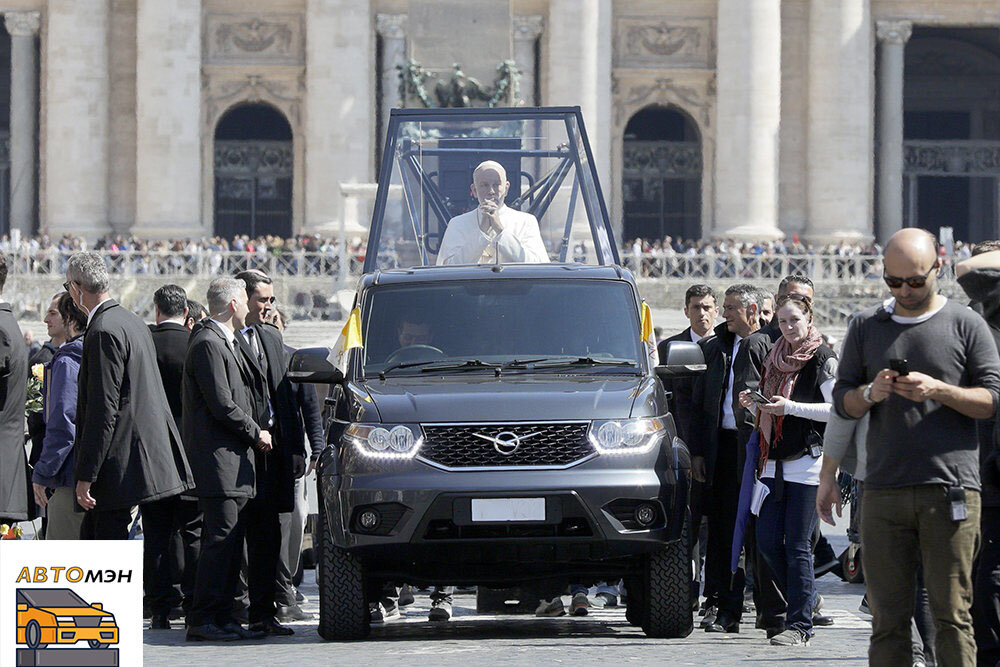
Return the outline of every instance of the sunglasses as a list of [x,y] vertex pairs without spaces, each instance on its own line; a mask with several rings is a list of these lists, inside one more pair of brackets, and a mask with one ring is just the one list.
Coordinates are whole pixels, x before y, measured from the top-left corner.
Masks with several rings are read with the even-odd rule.
[[74,283],[76,281],[67,281],[62,284],[63,287],[66,292],[70,292],[70,285]]
[[811,300],[808,296],[797,293],[790,293],[788,294],[781,295],[776,298],[776,306],[779,308],[791,301],[803,302],[811,304]]
[[883,279],[889,288],[894,289],[901,288],[905,282],[909,287],[916,289],[924,287],[931,273],[937,269],[936,265],[933,265],[926,273],[921,276],[902,278],[888,275],[883,272]]

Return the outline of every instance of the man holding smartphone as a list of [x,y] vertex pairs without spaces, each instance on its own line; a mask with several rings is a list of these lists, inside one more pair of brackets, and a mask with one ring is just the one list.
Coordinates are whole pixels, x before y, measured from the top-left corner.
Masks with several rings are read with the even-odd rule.
[[[861,520],[861,536],[873,629],[869,655],[871,664],[911,664],[910,627],[918,565],[922,563],[924,578],[937,631],[937,655],[950,664],[976,664],[970,605],[972,594],[972,562],[980,541],[980,483],[976,421],[994,415],[1000,390],[1000,358],[986,323],[972,310],[937,293],[937,272],[941,266],[934,237],[922,229],[910,228],[895,233],[885,247],[883,277],[893,296],[887,302],[858,316],[845,341],[834,394],[834,407],[842,417],[857,419],[869,413],[864,509]],[[817,503],[820,516],[832,524],[831,506],[840,502],[835,476],[838,461],[828,459],[823,469]]]

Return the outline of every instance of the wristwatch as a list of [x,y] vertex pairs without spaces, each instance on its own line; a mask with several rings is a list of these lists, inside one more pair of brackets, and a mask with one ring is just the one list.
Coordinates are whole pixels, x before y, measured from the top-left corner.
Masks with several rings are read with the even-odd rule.
[[871,396],[872,386],[871,382],[865,386],[862,392],[862,397],[864,401],[870,404],[874,404],[876,401],[873,400]]

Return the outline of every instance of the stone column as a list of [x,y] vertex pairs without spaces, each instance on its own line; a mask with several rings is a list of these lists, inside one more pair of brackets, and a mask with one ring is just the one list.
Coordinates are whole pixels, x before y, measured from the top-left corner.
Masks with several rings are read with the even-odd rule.
[[[550,0],[547,38],[545,86],[543,93],[546,105],[577,105],[581,107],[603,191],[610,194],[611,65],[612,61],[612,25],[613,13],[611,0]],[[614,208],[609,201],[609,210]],[[617,229],[621,221],[616,221]]]
[[10,228],[19,230],[24,236],[31,236],[33,232],[36,195],[35,181],[37,156],[36,151],[36,139],[38,108],[38,96],[36,38],[40,25],[40,13],[33,11],[20,12],[5,12],[4,17],[5,26],[11,38],[10,156]]
[[109,232],[108,215],[109,83],[108,56],[109,1],[105,0],[48,0],[46,26],[45,127],[42,177],[45,181],[45,218],[40,225],[54,235],[72,233],[92,238]]
[[539,15],[514,15],[513,20],[513,57],[520,73],[520,98],[525,106],[538,106],[538,101],[535,95],[536,81],[536,49],[537,41],[543,30],[543,17]]
[[305,231],[338,234],[342,212],[341,183],[363,183],[373,181],[375,103],[373,73],[375,69],[374,47],[375,27],[371,10],[371,0],[306,0],[306,86],[305,139],[308,150],[306,154],[306,204]]
[[136,190],[136,222],[131,232],[146,237],[165,237],[198,235],[204,232],[201,216],[201,21],[201,0],[139,0],[137,11],[136,113],[137,117]]
[[912,33],[912,23],[908,21],[877,21],[877,32],[879,44],[878,100],[879,162],[878,195],[878,239],[882,244],[895,232],[903,227],[903,103],[904,81],[904,55],[905,45]]
[[408,19],[407,14],[377,14],[376,19],[376,31],[382,39],[382,45],[379,64],[382,94],[380,113],[380,145],[384,145],[385,136],[391,109],[400,107],[401,101],[399,95],[399,71],[396,67],[406,64],[406,30]]
[[747,239],[776,238],[782,235],[777,226],[778,161],[781,85],[781,25],[780,0],[719,0],[717,31],[717,89],[715,223],[712,235],[716,237]]
[[808,114],[807,184],[808,212],[805,240],[817,244],[872,239],[873,89],[873,34],[869,0],[811,0],[809,21]]

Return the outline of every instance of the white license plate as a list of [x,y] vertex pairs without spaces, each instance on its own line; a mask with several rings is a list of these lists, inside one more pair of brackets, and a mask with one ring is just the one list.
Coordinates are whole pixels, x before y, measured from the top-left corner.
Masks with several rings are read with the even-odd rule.
[[507,522],[530,521],[544,521],[546,517],[545,506],[545,498],[503,498],[499,499],[471,499],[471,517],[473,522]]

